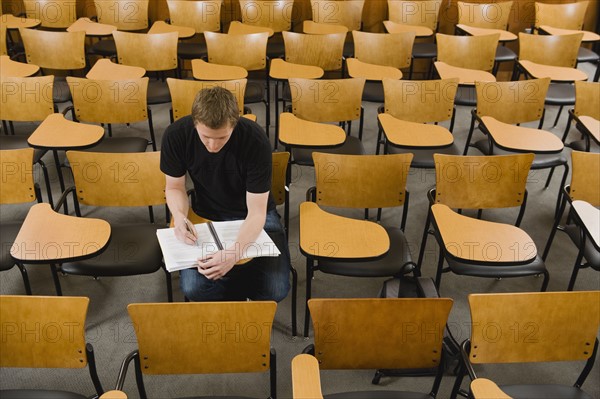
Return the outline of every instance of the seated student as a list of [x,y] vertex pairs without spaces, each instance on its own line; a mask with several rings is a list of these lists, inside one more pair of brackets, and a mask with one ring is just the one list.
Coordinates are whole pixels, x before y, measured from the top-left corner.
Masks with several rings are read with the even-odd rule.
[[[192,205],[194,212],[203,217],[214,221],[235,220],[244,220],[235,245],[198,260],[197,268],[181,270],[180,285],[185,296],[193,301],[251,300],[284,300],[289,290],[290,258],[284,231],[271,194],[272,157],[270,144],[263,129],[256,123],[245,118],[240,118],[236,99],[230,91],[219,86],[199,91],[194,101],[191,115],[180,119],[167,128],[163,138],[161,152],[161,169],[166,175],[166,199],[173,217],[176,237],[187,244],[194,244],[197,238],[190,223],[186,218],[189,209],[184,175],[189,172],[195,188],[196,200]],[[240,260],[241,250],[255,240],[264,227],[282,254],[277,257],[259,257],[241,265],[235,265]]]

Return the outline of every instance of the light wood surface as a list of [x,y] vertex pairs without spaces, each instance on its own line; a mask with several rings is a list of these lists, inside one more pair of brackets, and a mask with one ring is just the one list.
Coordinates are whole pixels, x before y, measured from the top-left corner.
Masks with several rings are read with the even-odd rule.
[[0,18],[1,23],[7,27],[7,29],[12,30],[22,28],[35,28],[41,24],[41,20],[32,18],[18,17],[11,14],[3,14]]
[[7,41],[7,27],[5,23],[0,23],[0,56],[4,56],[8,54]]
[[486,116],[482,116],[482,120],[486,128],[492,136],[494,142],[501,147],[518,151],[540,153],[550,153],[563,151],[564,145],[560,138],[550,132],[542,130],[513,125],[501,122],[492,117]]
[[406,195],[406,182],[413,155],[409,153],[386,155],[348,155],[314,152],[312,156],[314,160],[317,192],[316,201],[319,206],[348,207],[357,208],[376,208],[399,207],[405,203]]
[[244,79],[248,76],[248,72],[244,68],[237,66],[208,63],[201,59],[194,59],[191,61],[193,77],[198,80],[227,80]]
[[[20,121],[25,122],[42,121],[48,116],[54,112],[53,94],[54,76],[51,75],[47,76],[23,77],[12,77],[0,76],[0,83],[2,96],[0,100],[0,119],[11,121]],[[25,71],[28,64],[20,64],[25,66]]]
[[355,58],[365,63],[392,67],[400,69],[410,67],[412,59],[412,53],[415,36],[413,32],[393,33],[371,33],[367,32],[353,31],[352,33],[354,44],[354,58]]
[[271,37],[275,34],[272,28],[245,24],[238,21],[232,21],[229,26],[228,34],[243,34],[264,33],[264,32],[268,33],[268,36]]
[[437,29],[438,26],[439,12],[432,12],[432,10],[440,10],[442,4],[442,0],[413,1],[411,0],[406,1],[402,0],[387,0],[389,19],[390,20],[397,23],[427,27],[433,31]]
[[413,32],[416,37],[428,37],[433,35],[433,30],[425,26],[422,26],[403,24],[387,20],[383,22],[384,26],[388,33],[396,33]]
[[477,28],[492,29],[507,31],[513,5],[513,1],[504,1],[493,3],[476,3],[457,1],[458,15],[458,25],[464,25]]
[[318,23],[311,20],[304,20],[303,25],[302,32],[306,34],[323,34],[344,33],[348,33],[348,28],[342,25],[321,23]]
[[434,219],[447,252],[456,258],[474,262],[523,262],[535,259],[537,253],[537,249],[533,240],[529,235],[519,228],[512,225],[481,220],[462,215],[455,212],[447,206],[442,204],[434,204],[431,209]]
[[257,120],[257,116],[253,114],[245,114],[240,117],[246,118],[253,121],[254,122],[258,121]]
[[471,331],[471,348],[469,359],[471,363],[494,363],[539,362],[587,360],[591,355],[600,323],[600,291],[576,292],[512,293],[502,294],[472,294],[468,296],[471,313],[472,326]]
[[505,42],[517,40],[519,38],[513,33],[505,30],[497,29],[492,29],[475,27],[461,24],[457,24],[456,27],[465,32],[473,36],[479,36],[493,34],[495,33],[500,35],[498,40],[501,42]]
[[600,40],[600,35],[594,32],[587,31],[573,30],[556,28],[551,26],[545,25],[539,25],[539,29],[551,35],[568,35],[578,33],[583,33],[582,42],[592,42]]
[[30,209],[10,251],[11,256],[25,263],[36,263],[63,262],[76,259],[88,258],[104,248],[108,243],[111,231],[109,223],[101,219],[85,218],[64,215],[53,211],[48,203],[34,204]]
[[145,69],[140,67],[117,64],[108,59],[102,59],[98,60],[86,75],[86,79],[101,80],[119,80],[138,79],[144,76],[146,73]]
[[171,23],[175,25],[190,27],[194,28],[196,33],[201,33],[205,31],[213,31],[217,32],[221,30],[221,12],[223,1],[219,0],[191,1],[185,0],[166,0],[169,16]]
[[572,150],[571,154],[572,162],[572,174],[569,195],[572,200],[582,200],[592,204],[594,206],[600,206],[600,154],[591,152],[585,152]]
[[585,116],[580,116],[579,119],[584,126],[587,130],[592,136],[592,137],[596,142],[600,142],[600,120],[594,118],[590,116],[587,116],[583,115]]
[[291,364],[292,372],[292,381],[293,399],[323,399],[321,388],[319,370],[319,365],[318,361],[314,356],[307,354],[301,354],[294,357]]
[[338,70],[342,68],[343,47],[346,37],[345,33],[322,34],[314,35],[283,31],[282,33],[284,41],[285,51],[285,60],[288,62],[305,65],[319,66],[326,71]]
[[344,143],[346,138],[346,133],[340,126],[309,121],[296,117],[293,113],[280,113],[280,131],[279,140],[283,143],[291,146],[308,147],[332,147],[340,145]]
[[436,61],[434,64],[439,75],[442,79],[459,78],[459,84],[466,85],[474,85],[476,81],[495,82],[497,78],[492,74],[485,71],[455,67],[440,61]]
[[562,67],[539,64],[526,60],[519,60],[519,64],[526,70],[528,74],[535,78],[540,78],[549,77],[552,81],[559,82],[564,82],[583,81],[588,79],[587,74],[583,71],[574,68],[566,67]]
[[63,32],[45,31],[19,28],[19,32],[22,38],[26,54],[27,63],[38,65],[42,68],[46,68],[64,70],[75,70],[84,68],[86,66],[85,51],[85,32]]
[[[270,301],[238,302],[130,304],[127,309],[135,326],[141,362],[141,369],[144,374],[188,374],[213,373],[264,372],[270,368],[270,342],[272,326],[277,304]],[[176,326],[177,334],[171,329],[164,326]]]
[[189,38],[195,35],[196,33],[195,29],[190,27],[177,25],[169,24],[163,21],[155,21],[152,26],[148,32],[150,34],[155,34],[164,33],[177,32],[179,39]]
[[436,168],[436,193],[435,202],[444,204],[457,209],[479,209],[513,207],[521,206],[524,199],[528,174],[534,158],[534,153],[500,156],[462,156],[438,154],[433,154]]
[[353,78],[362,78],[373,81],[379,81],[385,79],[401,79],[403,75],[400,69],[389,66],[385,66],[366,63],[354,58],[348,58],[346,61],[349,76]]
[[292,29],[292,14],[294,6],[294,0],[263,0],[259,1],[253,0],[240,0],[239,2],[241,13],[241,19],[244,24],[260,27],[267,27],[275,32],[287,31]]
[[453,301],[448,298],[408,299],[404,298],[368,299],[313,299],[308,300],[311,315],[315,329],[315,352],[321,369],[358,369],[437,368],[441,359],[443,333]]
[[85,349],[85,324],[89,301],[88,297],[36,296],[22,296],[2,295],[0,299],[0,321],[4,329],[0,343],[0,367],[56,368],[83,368],[88,364]]
[[0,157],[2,189],[0,192],[0,204],[10,204],[30,202],[36,200],[33,172],[33,162],[34,150],[31,148],[21,148],[23,149],[0,150]]
[[478,36],[460,36],[448,35],[436,33],[437,51],[437,61],[459,68],[491,72],[495,63],[495,56],[499,40],[500,34],[496,33]]
[[327,258],[340,259],[367,260],[380,257],[389,251],[390,241],[388,234],[382,226],[370,221],[352,219],[335,215],[322,210],[317,204],[310,202],[302,202],[300,206],[300,249],[307,256],[318,258]]
[[228,65],[233,65],[245,68],[247,71],[261,70],[265,69],[267,65],[267,56],[266,56],[268,37],[268,33],[264,32],[263,33],[241,34],[231,35],[213,32],[205,32],[204,35],[206,40],[208,55],[208,62],[217,64]]
[[449,130],[441,126],[400,120],[387,113],[378,114],[378,119],[383,129],[387,139],[391,144],[402,147],[444,147],[453,144],[453,137]]
[[67,28],[68,33],[69,32],[84,31],[86,35],[91,36],[109,36],[118,28],[114,25],[102,24],[92,21],[88,18],[80,18],[72,24]]
[[583,26],[584,21],[589,2],[587,1],[579,1],[562,4],[549,4],[542,2],[535,2],[535,17],[534,26],[538,27],[542,25],[552,26],[564,29],[577,30],[581,30]]
[[172,32],[156,34],[149,34],[114,31],[113,34],[117,50],[119,64],[141,67],[148,71],[165,71],[177,68],[178,62],[177,50],[178,36],[178,32]]
[[583,35],[583,33],[572,34],[568,35],[549,35],[527,34],[519,31],[519,54],[518,58],[520,62],[525,61],[550,66],[575,68],[577,63],[577,58]]
[[82,124],[65,119],[61,113],[55,113],[48,116],[36,129],[28,139],[28,144],[35,148],[58,150],[82,148],[90,147],[99,142],[104,136],[104,130],[101,126]]
[[290,156],[290,152],[272,152],[272,176],[271,193],[276,205],[281,205],[285,203],[286,183],[286,173],[288,166]]
[[137,31],[147,29],[149,25],[148,11],[149,7],[149,0],[94,0],[94,4],[99,23],[114,25],[121,31]]
[[600,83],[596,82],[578,81],[575,84],[575,90],[576,100],[574,110],[575,115],[580,116],[590,116],[596,119],[600,119]]
[[295,77],[310,79],[317,79],[323,76],[324,70],[317,66],[304,65],[288,62],[282,59],[276,58],[271,61],[269,74],[271,78],[284,80]]
[[362,15],[365,0],[347,0],[340,2],[333,2],[329,0],[313,0],[310,2],[312,10],[312,20],[318,23],[341,25],[346,27],[349,31],[361,29]]
[[513,399],[507,395],[492,381],[488,379],[482,378],[477,378],[471,382],[471,392],[475,399]]
[[572,204],[573,208],[579,217],[581,219],[588,234],[588,239],[592,239],[594,242],[596,247],[600,247],[600,210],[589,203],[585,201],[575,200]]
[[104,393],[104,394],[100,396],[100,399],[127,399],[127,395],[124,392],[116,390],[111,390]]
[[22,0],[27,17],[33,19],[40,19],[42,27],[53,29],[66,29],[73,23],[76,21],[76,3],[71,0]]

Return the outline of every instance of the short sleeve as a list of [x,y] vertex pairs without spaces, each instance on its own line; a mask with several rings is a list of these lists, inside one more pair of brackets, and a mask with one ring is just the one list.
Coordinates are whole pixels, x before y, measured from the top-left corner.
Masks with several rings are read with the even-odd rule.
[[173,177],[179,177],[184,176],[187,171],[184,161],[185,147],[181,132],[177,131],[177,126],[181,128],[180,124],[171,124],[164,133],[161,146],[160,167],[161,171],[167,175]]
[[252,193],[264,193],[270,191],[271,187],[272,163],[272,156],[270,144],[265,136],[265,140],[257,142],[257,147],[251,160],[249,160],[246,181],[246,191]]

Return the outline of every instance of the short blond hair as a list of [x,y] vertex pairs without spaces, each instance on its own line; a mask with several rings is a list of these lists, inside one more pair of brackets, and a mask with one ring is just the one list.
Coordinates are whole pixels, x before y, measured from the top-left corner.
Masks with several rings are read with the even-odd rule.
[[224,127],[228,122],[230,126],[235,126],[239,118],[239,110],[236,98],[230,91],[219,86],[209,88],[205,88],[199,91],[195,98],[192,108],[192,117],[195,124],[201,123],[211,129],[216,129]]

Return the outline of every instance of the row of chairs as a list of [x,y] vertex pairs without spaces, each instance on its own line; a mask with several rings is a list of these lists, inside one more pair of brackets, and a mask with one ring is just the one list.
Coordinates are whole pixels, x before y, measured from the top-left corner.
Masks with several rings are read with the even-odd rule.
[[[277,399],[277,351],[270,344],[276,306],[275,302],[236,302],[160,304],[128,304],[128,311],[135,328],[138,348],[124,358],[114,391],[105,392],[97,372],[93,346],[85,340],[86,315],[89,301],[86,297],[42,297],[0,296],[0,317],[4,328],[1,342],[0,363],[1,367],[88,368],[97,395],[103,398],[126,398],[123,388],[129,364],[134,361],[137,387],[140,398],[147,398],[144,381],[152,375],[269,372],[270,382],[269,398]],[[576,292],[485,294],[468,295],[471,314],[471,335],[462,345],[463,358],[451,397],[461,394],[467,397],[468,392],[459,390],[466,372],[474,382],[470,397],[485,399],[511,397],[553,397],[560,391],[561,397],[588,397],[581,388],[594,365],[598,344],[596,336],[600,322],[600,291]],[[323,398],[319,369],[436,369],[436,376],[429,394],[386,390],[338,393],[328,397],[419,398],[436,398],[443,375],[445,350],[441,342],[453,302],[450,298],[424,299],[313,299],[309,301],[316,328],[315,342],[292,360],[292,386],[294,399]],[[502,392],[490,381],[477,380],[475,366],[492,363],[526,363],[582,360],[586,364],[574,385],[528,384],[502,386]],[[11,398],[21,394],[37,395],[35,390],[23,391],[2,391],[3,397]],[[68,392],[54,392],[71,397],[86,397]],[[488,385],[497,390],[485,392]],[[176,331],[167,326],[178,326]]]

